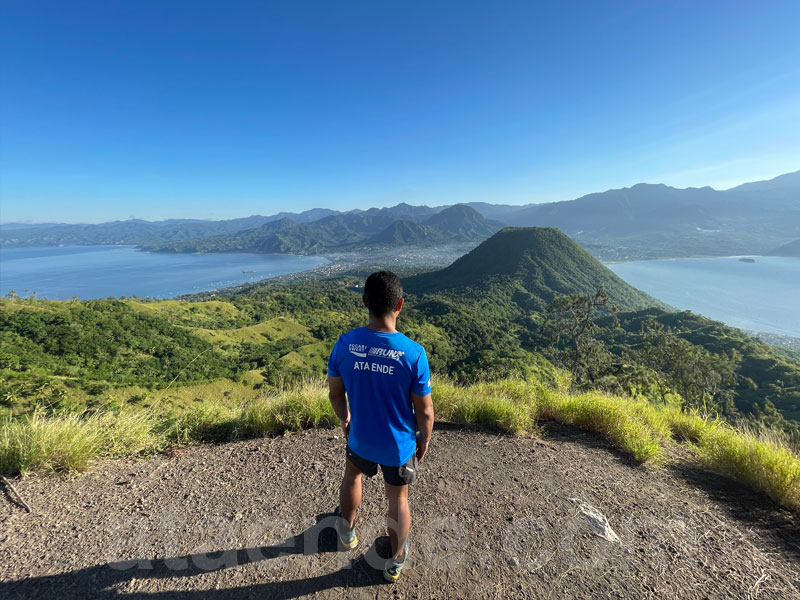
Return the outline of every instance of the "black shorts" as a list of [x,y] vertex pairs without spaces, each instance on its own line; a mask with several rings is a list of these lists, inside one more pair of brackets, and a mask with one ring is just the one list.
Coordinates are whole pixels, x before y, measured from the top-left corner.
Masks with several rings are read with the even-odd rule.
[[418,465],[415,452],[405,464],[398,467],[382,465],[368,460],[354,453],[348,445],[346,449],[346,454],[347,458],[360,472],[368,477],[376,476],[378,466],[380,466],[386,483],[397,486],[407,485],[413,482],[416,477]]

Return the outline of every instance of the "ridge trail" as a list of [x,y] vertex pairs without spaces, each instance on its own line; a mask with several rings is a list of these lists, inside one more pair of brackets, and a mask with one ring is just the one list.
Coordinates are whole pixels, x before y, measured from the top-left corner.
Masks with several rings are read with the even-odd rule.
[[[147,459],[103,461],[87,474],[24,478],[14,483],[35,512],[30,515],[4,497],[0,502],[0,598],[230,599],[237,598],[631,598],[729,598],[800,599],[800,519],[749,489],[694,465],[685,449],[676,448],[675,460],[663,469],[639,466],[597,435],[549,422],[542,437],[519,437],[447,425],[438,427],[410,497],[413,509],[411,562],[398,584],[385,584],[378,569],[389,548],[383,525],[383,494],[381,478],[365,479],[363,503],[356,523],[360,544],[355,551],[337,552],[331,524],[344,457],[344,441],[336,429],[309,430],[282,437],[189,447]],[[587,506],[604,515],[620,542],[602,538],[582,510]]]

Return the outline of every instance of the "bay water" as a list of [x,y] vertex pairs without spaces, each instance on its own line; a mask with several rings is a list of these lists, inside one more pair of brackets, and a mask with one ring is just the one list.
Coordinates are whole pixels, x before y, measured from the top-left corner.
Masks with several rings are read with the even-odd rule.
[[629,284],[681,310],[688,310],[745,330],[800,337],[800,258],[755,256],[746,258],[755,262],[742,262],[739,257],[698,258],[640,261],[605,265]]
[[134,246],[115,246],[103,245],[0,249],[0,295],[5,296],[11,289],[24,298],[34,293],[38,298],[58,299],[62,300],[76,296],[82,299],[128,296],[167,298],[256,281],[271,277],[313,269],[327,262],[325,258],[313,256],[237,254],[177,254],[138,252]]

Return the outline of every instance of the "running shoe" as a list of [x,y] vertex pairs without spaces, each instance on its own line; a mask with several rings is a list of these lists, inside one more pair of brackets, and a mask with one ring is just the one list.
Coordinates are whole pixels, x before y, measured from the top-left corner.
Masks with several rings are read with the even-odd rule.
[[401,571],[405,565],[408,557],[410,546],[410,535],[407,539],[403,549],[401,560],[396,560],[393,558],[389,558],[386,562],[384,570],[384,577],[387,581],[394,582],[398,580]]
[[345,549],[352,549],[356,547],[358,543],[358,540],[356,535],[354,526],[348,529],[345,525],[345,520],[338,515],[338,508],[337,511],[337,518],[335,528],[339,542]]

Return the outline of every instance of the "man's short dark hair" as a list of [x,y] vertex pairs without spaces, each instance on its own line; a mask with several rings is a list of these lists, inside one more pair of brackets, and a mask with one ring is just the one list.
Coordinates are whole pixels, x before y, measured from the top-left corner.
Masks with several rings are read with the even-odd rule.
[[369,312],[376,316],[383,316],[392,312],[400,300],[403,296],[403,290],[401,281],[397,275],[390,271],[378,271],[370,275],[367,279],[364,288],[364,294]]

